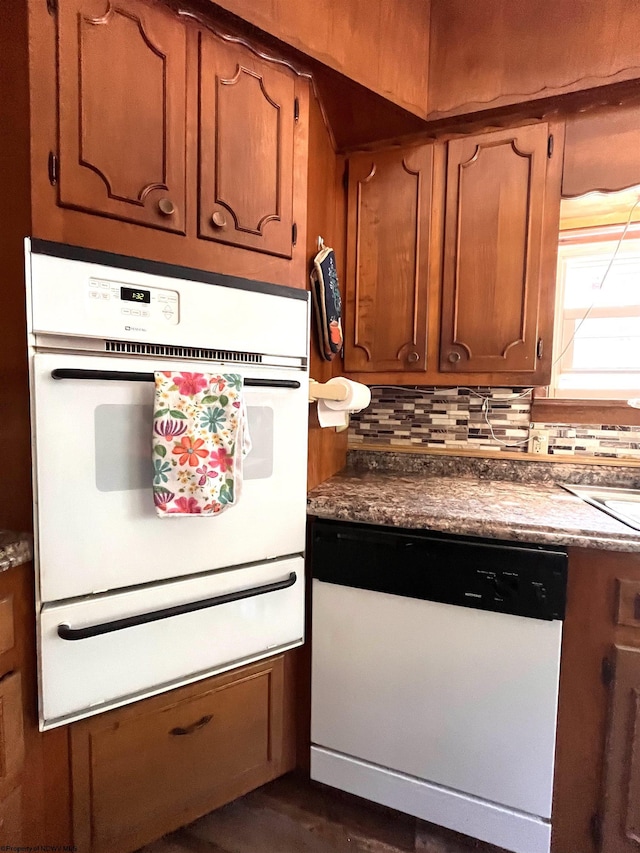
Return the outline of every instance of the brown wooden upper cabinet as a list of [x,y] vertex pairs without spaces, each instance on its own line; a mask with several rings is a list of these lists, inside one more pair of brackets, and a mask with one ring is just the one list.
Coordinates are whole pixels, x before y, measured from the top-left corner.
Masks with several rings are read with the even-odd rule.
[[427,313],[433,160],[433,144],[416,148],[355,155],[349,159],[346,308],[345,315],[345,370],[367,372],[397,371],[418,373],[426,370],[427,340]]
[[[58,0],[57,20],[59,149],[50,153],[49,172],[61,207],[187,236],[185,243],[176,249],[190,256],[192,266],[227,268],[219,259],[227,253],[235,270],[253,270],[250,263],[243,266],[238,249],[254,250],[289,261],[297,235],[294,213],[294,150],[300,113],[296,74],[284,65],[261,58],[245,46],[223,40],[189,19],[180,18],[168,4],[143,0]],[[144,251],[149,257],[170,244],[160,234],[154,242],[147,234]],[[113,249],[132,253],[123,230],[112,241]],[[305,144],[306,134],[300,134],[300,146]],[[303,193],[303,179],[295,190]]]
[[293,241],[293,167],[294,129],[298,114],[294,73],[288,69],[263,60],[242,46],[225,42],[201,31],[199,42],[199,237],[291,258]]
[[552,148],[548,124],[541,123],[513,129],[499,130],[452,140],[448,144],[446,186],[440,365],[441,373],[484,373],[499,377],[503,373],[535,373],[546,346],[550,352],[551,342],[539,334],[538,321],[543,268],[548,269],[549,254],[556,254],[557,230],[550,245],[544,245],[545,223],[545,201],[556,196],[556,206],[559,210],[559,190],[547,193],[547,166]]
[[[63,206],[180,233],[185,232],[186,60],[186,30],[168,9],[136,0],[59,0],[58,14],[59,203]],[[55,162],[49,163],[52,183],[57,179]]]

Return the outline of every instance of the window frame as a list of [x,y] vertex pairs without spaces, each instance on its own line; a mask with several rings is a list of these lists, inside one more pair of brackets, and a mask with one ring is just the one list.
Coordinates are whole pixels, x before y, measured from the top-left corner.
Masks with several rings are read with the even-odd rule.
[[[607,397],[581,394],[577,389],[573,396],[561,396],[554,390],[555,380],[563,363],[555,364],[555,353],[561,352],[562,329],[565,313],[562,302],[563,287],[557,285],[556,290],[552,377],[552,385],[535,388],[533,392],[531,413],[532,421],[586,424],[619,425],[640,425],[640,410],[627,405],[627,399],[640,395],[636,389],[627,394],[623,391],[613,390],[614,397]],[[556,282],[560,280],[562,259],[561,248],[604,242],[616,242],[624,231],[622,224],[569,230],[560,234]],[[640,223],[632,223],[627,230],[628,239],[640,240]],[[638,316],[633,312],[628,316]],[[606,312],[610,309],[599,309]]]

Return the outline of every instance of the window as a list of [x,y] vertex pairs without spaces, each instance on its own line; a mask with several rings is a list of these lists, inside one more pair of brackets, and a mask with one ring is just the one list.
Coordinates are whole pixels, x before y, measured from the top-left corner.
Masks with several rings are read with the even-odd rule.
[[[561,231],[558,257],[558,268],[553,369],[549,396],[553,398],[576,399],[625,400],[631,397],[640,397],[640,224],[594,225]],[[627,203],[625,221],[639,196],[636,189]],[[590,222],[594,223],[594,202],[589,200]],[[562,202],[573,206],[572,221],[575,221],[576,200]],[[601,196],[608,205],[612,197]],[[640,203],[633,212],[640,212]]]
[[640,238],[625,240],[611,263],[618,241],[559,245],[558,292],[552,387],[554,397],[616,399],[640,396]]

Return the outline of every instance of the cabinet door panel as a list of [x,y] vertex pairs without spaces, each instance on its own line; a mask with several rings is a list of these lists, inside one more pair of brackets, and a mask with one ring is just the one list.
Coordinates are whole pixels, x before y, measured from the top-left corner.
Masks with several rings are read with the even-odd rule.
[[424,372],[426,368],[427,316],[427,293],[429,270],[430,209],[432,189],[433,145],[420,148],[353,156],[349,161],[348,230],[347,257],[345,368],[351,371],[409,371]]
[[22,813],[22,788],[18,786],[12,790],[8,796],[0,801],[0,838],[4,844],[10,844],[24,846],[24,831]]
[[13,672],[0,679],[0,797],[4,796],[9,789],[13,788],[24,763],[24,739],[23,704],[20,672]]
[[225,43],[206,33],[201,33],[199,62],[200,98],[199,127],[200,187],[199,210],[199,237],[290,258],[292,251],[293,152],[294,140],[295,83],[293,73],[257,57],[242,46]]
[[60,174],[59,200],[61,205],[182,233],[185,227],[186,33],[182,22],[167,10],[135,0],[61,0],[58,17]]
[[608,853],[629,853],[640,850],[640,649],[617,645],[615,659],[615,680],[609,722],[604,795],[602,850]]
[[244,667],[193,686],[152,698],[73,725],[71,730],[74,809],[74,843],[81,849],[100,853],[133,850],[260,785],[277,775],[283,747],[283,657],[276,657],[256,665]]
[[440,369],[446,372],[490,371],[498,373],[510,371],[534,371],[536,367],[537,328],[548,137],[548,125],[541,124],[454,140],[449,143],[446,193],[442,325]]

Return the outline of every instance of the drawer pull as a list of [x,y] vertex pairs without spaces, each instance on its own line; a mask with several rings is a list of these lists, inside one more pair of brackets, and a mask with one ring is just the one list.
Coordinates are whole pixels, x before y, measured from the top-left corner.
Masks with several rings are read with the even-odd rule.
[[208,724],[213,719],[213,715],[209,714],[202,717],[201,719],[186,727],[176,727],[170,730],[169,734],[173,736],[180,736],[189,735],[202,728]]
[[[140,372],[118,371],[78,369],[68,369],[62,368],[52,370],[51,377],[55,380],[71,379],[86,380],[127,381],[154,382],[154,372]],[[243,382],[244,386],[249,387],[288,388],[295,389],[302,387],[298,380],[254,378],[244,378]]]
[[57,634],[63,640],[75,641],[89,638],[116,631],[220,605],[288,588],[294,585],[297,580],[296,572],[290,572],[287,578],[282,580],[201,600],[146,613],[81,628],[73,628],[65,623],[58,625]]

